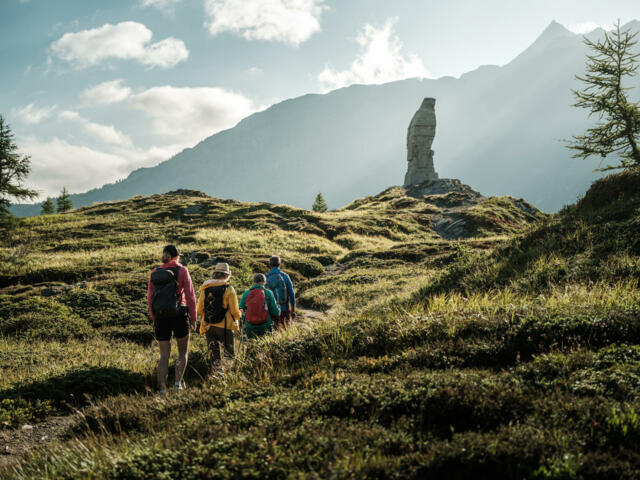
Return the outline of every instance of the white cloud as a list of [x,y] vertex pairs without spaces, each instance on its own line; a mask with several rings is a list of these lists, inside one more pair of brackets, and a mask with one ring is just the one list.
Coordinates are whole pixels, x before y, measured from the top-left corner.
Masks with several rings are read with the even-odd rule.
[[86,146],[74,144],[58,138],[44,142],[32,137],[20,139],[22,153],[31,155],[31,173],[28,180],[29,186],[38,190],[41,194],[41,198],[57,195],[62,187],[66,187],[73,193],[83,192],[126,177],[131,171],[137,168],[156,165],[160,162],[168,159],[185,148],[186,144],[174,144],[158,147],[152,147],[147,150],[132,148],[117,149],[109,153]]
[[607,31],[612,31],[615,27],[614,25],[604,24],[599,24],[592,21],[581,23],[568,25],[566,28],[574,33],[583,35],[591,32],[596,29],[601,28]]
[[132,89],[122,85],[123,81],[121,78],[116,80],[104,82],[83,91],[80,97],[81,101],[86,105],[104,105],[122,102],[131,95]]
[[63,111],[58,116],[59,119],[77,123],[83,128],[85,132],[93,138],[105,144],[122,147],[128,147],[132,146],[132,141],[128,136],[121,132],[111,125],[105,125],[92,122],[82,116],[78,113],[73,111]]
[[55,118],[60,122],[68,122],[73,135],[65,139],[42,140],[32,137],[20,138],[19,143],[23,152],[32,156],[32,172],[29,178],[29,185],[41,191],[43,195],[56,195],[64,185],[72,192],[83,192],[123,178],[136,168],[152,166],[168,159],[199,141],[223,129],[230,128],[241,119],[256,110],[252,101],[243,95],[220,88],[181,88],[169,86],[154,87],[134,95],[122,80],[113,80],[88,89],[80,96],[84,100],[98,103],[110,100],[119,95],[122,106],[142,112],[150,118],[151,132],[162,136],[162,144],[143,149],[133,144],[132,139],[112,125],[105,125],[91,121],[75,111],[67,110],[61,111]]
[[64,185],[72,192],[83,191],[100,186],[106,182],[114,181],[120,178],[128,172],[130,165],[126,158],[118,155],[97,151],[85,146],[73,145],[63,140],[56,138],[47,142],[41,142],[33,138],[21,141],[21,150],[31,156],[31,165],[32,169],[28,182],[45,195],[55,195]]
[[172,37],[150,44],[153,34],[144,24],[128,21],[116,25],[106,24],[98,28],[74,33],[66,33],[59,39],[51,44],[50,50],[57,57],[82,67],[98,64],[102,61],[112,59],[135,60],[150,67],[170,68],[189,57],[189,52],[183,41]]
[[34,125],[39,123],[49,117],[56,108],[56,106],[38,108],[33,105],[35,104],[30,104],[19,109],[11,109],[11,115],[23,123],[30,125]]
[[140,0],[140,5],[144,7],[154,7],[163,10],[171,7],[176,4],[181,2],[183,0]]
[[246,70],[246,73],[253,76],[260,76],[264,75],[264,71],[262,68],[254,66]]
[[181,88],[169,86],[155,87],[130,97],[129,103],[132,107],[145,113],[151,118],[153,129],[156,134],[175,138],[187,143],[194,143],[219,131],[231,127],[244,117],[256,110],[252,101],[243,95],[220,88]]
[[206,25],[213,36],[225,32],[230,32],[243,37],[248,40],[264,40],[280,42],[293,45],[299,45],[321,30],[320,19],[325,8],[324,4],[325,0],[253,0],[249,1],[227,0],[205,0],[205,10],[207,17]]
[[393,27],[398,19],[389,18],[380,30],[368,24],[355,40],[361,46],[360,53],[347,70],[338,71],[328,66],[318,75],[318,80],[322,89],[326,91],[356,83],[369,84],[376,84],[417,77],[422,78],[431,76],[418,56],[413,54],[403,55],[402,51],[403,45],[400,39],[395,35]]

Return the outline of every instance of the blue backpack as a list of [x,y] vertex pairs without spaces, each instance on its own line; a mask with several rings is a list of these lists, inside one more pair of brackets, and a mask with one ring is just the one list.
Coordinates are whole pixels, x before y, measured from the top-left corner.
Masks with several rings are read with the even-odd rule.
[[284,277],[282,273],[267,274],[267,282],[266,287],[273,292],[276,302],[279,306],[288,304],[289,300],[289,296]]

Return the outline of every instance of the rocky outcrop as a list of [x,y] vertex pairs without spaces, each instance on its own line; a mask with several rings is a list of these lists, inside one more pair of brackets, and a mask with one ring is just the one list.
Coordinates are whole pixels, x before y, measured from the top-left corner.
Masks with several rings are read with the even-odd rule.
[[467,204],[475,204],[484,199],[482,195],[469,186],[456,179],[439,179],[426,181],[418,185],[405,186],[407,196],[423,199],[427,197],[445,195],[452,193],[459,194],[458,197],[463,197],[467,199]]
[[407,149],[408,169],[405,178],[404,186],[409,186],[424,183],[422,182],[438,180],[438,176],[435,170],[433,161],[434,153],[431,148],[435,135],[436,126],[435,105],[435,98],[425,98],[417,112],[414,115],[410,123],[407,134]]

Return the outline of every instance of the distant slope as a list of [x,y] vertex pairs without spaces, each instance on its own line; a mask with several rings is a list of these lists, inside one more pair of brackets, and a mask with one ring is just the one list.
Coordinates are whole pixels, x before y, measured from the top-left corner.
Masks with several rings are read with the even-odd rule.
[[[407,80],[381,85],[353,86],[321,95],[313,94],[282,102],[243,120],[235,127],[212,136],[155,167],[136,170],[125,180],[72,197],[75,206],[164,192],[180,188],[194,188],[219,197],[288,204],[309,208],[317,191],[322,191],[332,209],[402,181],[406,166],[405,134],[409,120],[425,95],[435,97],[438,126],[434,145],[436,168],[441,177],[458,178],[487,195],[511,195],[525,198],[543,210],[552,211],[574,201],[597,176],[592,172],[598,163],[571,159],[563,141],[587,128],[586,112],[572,108],[571,89],[578,86],[573,76],[583,72],[586,50],[580,37],[553,22],[531,47],[504,67],[484,66],[457,79],[449,77],[432,80]],[[13,211],[21,215],[37,214],[40,207],[18,206]],[[627,25],[640,31],[638,21]],[[601,35],[601,29],[589,35]]]

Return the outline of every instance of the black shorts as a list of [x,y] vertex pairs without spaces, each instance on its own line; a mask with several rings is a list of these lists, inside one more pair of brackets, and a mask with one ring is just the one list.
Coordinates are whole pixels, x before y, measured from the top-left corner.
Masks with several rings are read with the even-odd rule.
[[173,333],[176,339],[180,339],[188,335],[190,327],[188,317],[184,316],[171,319],[159,319],[154,321],[154,328],[156,340],[161,341],[170,341]]

